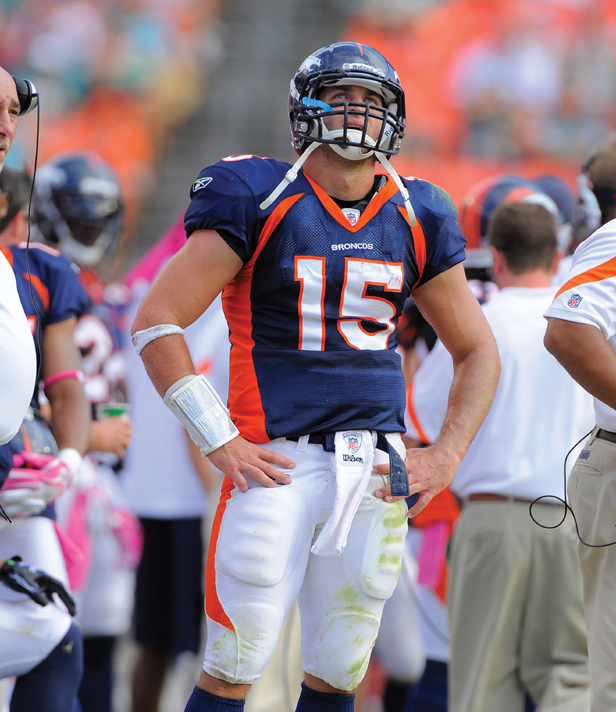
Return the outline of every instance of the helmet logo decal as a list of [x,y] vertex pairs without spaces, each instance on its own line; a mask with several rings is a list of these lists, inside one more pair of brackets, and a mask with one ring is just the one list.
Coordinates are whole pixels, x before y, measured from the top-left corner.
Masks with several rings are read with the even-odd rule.
[[306,58],[299,68],[297,72],[303,72],[321,66],[321,59],[312,55]]
[[119,185],[116,183],[106,179],[94,176],[84,176],[79,183],[79,190],[86,195],[100,195],[106,198],[118,198],[120,193]]
[[199,178],[193,183],[192,188],[193,192],[200,190],[208,186],[212,182],[213,178],[211,177],[207,177],[203,178]]

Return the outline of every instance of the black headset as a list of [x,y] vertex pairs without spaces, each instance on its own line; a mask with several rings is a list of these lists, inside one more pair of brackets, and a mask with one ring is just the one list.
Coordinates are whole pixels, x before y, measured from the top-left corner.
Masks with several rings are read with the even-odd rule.
[[29,80],[12,75],[17,91],[20,107],[19,116],[22,116],[35,109],[38,104],[38,92],[33,83]]

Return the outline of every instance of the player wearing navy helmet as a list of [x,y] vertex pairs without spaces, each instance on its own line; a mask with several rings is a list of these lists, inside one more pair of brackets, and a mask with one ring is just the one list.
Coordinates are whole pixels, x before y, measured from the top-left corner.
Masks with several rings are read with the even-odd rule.
[[[143,301],[133,325],[133,342],[160,394],[212,462],[226,474],[212,531],[206,579],[207,646],[202,677],[187,705],[189,711],[238,709],[271,654],[286,613],[297,597],[302,617],[302,656],[305,678],[297,710],[353,710],[353,691],[365,673],[384,604],[396,586],[407,527],[405,494],[419,495],[410,513],[415,514],[448,484],[489,407],[500,368],[493,338],[463,275],[464,243],[450,196],[425,180],[400,178],[388,160],[400,150],[404,129],[404,95],[395,71],[379,53],[363,44],[344,42],[321,48],[304,61],[291,84],[289,107],[293,145],[300,156],[294,165],[250,155],[230,156],[204,169],[193,184],[185,221],[188,243],[167,264]],[[406,452],[403,445],[405,388],[394,330],[409,293],[453,355],[456,367],[448,421],[434,447]],[[221,290],[231,341],[229,411],[203,376],[197,376],[181,331],[209,306]]]
[[118,178],[108,163],[95,153],[88,151],[76,151],[57,155],[41,167],[36,181],[35,220],[44,240],[55,247],[81,267],[93,267],[99,264],[108,251],[117,246],[123,230],[124,206]]

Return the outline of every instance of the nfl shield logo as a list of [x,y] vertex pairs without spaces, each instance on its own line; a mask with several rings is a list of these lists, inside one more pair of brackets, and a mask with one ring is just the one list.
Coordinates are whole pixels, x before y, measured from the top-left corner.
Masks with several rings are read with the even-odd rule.
[[574,293],[575,294],[572,294],[568,302],[567,303],[569,307],[573,308],[577,308],[582,300],[582,296],[578,294]]
[[343,433],[343,438],[350,452],[355,453],[358,451],[361,446],[362,438],[361,434],[352,432]]
[[347,218],[351,226],[355,226],[360,218],[360,211],[355,209],[348,208],[344,208],[342,211]]

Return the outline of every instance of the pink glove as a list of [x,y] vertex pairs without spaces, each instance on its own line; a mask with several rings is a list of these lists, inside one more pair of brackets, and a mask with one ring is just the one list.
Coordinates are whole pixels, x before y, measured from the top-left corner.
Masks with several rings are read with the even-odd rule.
[[72,482],[73,476],[69,467],[65,462],[54,456],[33,453],[28,451],[23,451],[13,457],[13,467],[0,491],[0,503],[5,510],[9,517],[16,518],[40,513],[47,505],[55,500]]

